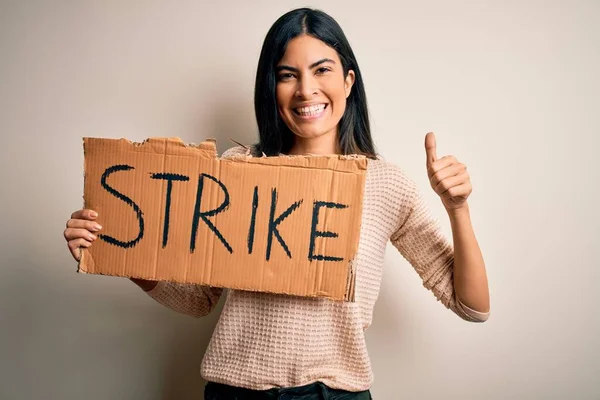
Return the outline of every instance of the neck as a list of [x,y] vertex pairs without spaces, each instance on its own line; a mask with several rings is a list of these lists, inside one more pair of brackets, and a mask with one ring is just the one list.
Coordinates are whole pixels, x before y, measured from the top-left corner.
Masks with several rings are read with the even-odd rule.
[[341,154],[341,150],[338,143],[336,133],[319,136],[315,138],[303,138],[296,136],[293,145],[288,154],[291,155],[324,155]]

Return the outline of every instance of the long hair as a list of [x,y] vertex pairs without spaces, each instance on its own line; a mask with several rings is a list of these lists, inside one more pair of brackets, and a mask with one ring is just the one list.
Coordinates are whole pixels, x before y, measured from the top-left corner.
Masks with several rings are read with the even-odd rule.
[[265,37],[260,56],[256,76],[254,99],[255,112],[259,133],[259,141],[254,147],[255,153],[270,156],[286,153],[291,149],[294,141],[294,135],[279,115],[276,96],[276,66],[285,53],[289,41],[302,34],[310,35],[335,49],[341,61],[344,79],[350,70],[354,70],[355,81],[347,100],[345,111],[339,123],[338,141],[343,154],[361,154],[374,159],[377,154],[375,150],[371,135],[366,96],[361,73],[353,51],[339,24],[329,15],[321,11],[308,8],[299,8],[284,14],[272,26]]

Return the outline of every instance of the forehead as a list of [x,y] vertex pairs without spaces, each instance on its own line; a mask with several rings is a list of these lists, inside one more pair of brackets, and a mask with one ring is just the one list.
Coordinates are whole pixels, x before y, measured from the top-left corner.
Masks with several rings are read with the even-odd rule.
[[340,63],[337,51],[320,40],[308,35],[301,35],[289,41],[285,53],[277,65],[286,65],[300,67],[309,65],[324,58],[328,58],[333,60],[337,63]]

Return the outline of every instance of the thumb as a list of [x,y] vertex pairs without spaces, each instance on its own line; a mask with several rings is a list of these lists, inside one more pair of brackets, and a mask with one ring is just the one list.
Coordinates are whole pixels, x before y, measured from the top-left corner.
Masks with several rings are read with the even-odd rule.
[[433,162],[437,160],[436,149],[436,143],[435,136],[433,132],[430,132],[426,134],[425,139],[425,145],[427,160],[427,165],[431,165]]

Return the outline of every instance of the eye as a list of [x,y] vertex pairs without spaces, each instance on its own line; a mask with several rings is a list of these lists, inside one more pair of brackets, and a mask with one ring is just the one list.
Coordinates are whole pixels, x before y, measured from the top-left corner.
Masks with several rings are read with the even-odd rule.
[[289,73],[283,73],[278,75],[277,79],[279,80],[277,81],[284,81],[292,79],[295,76],[293,75],[295,74],[287,72]]
[[321,67],[319,68],[318,68],[316,72],[319,74],[323,74],[327,72],[331,71],[331,69],[326,67]]

